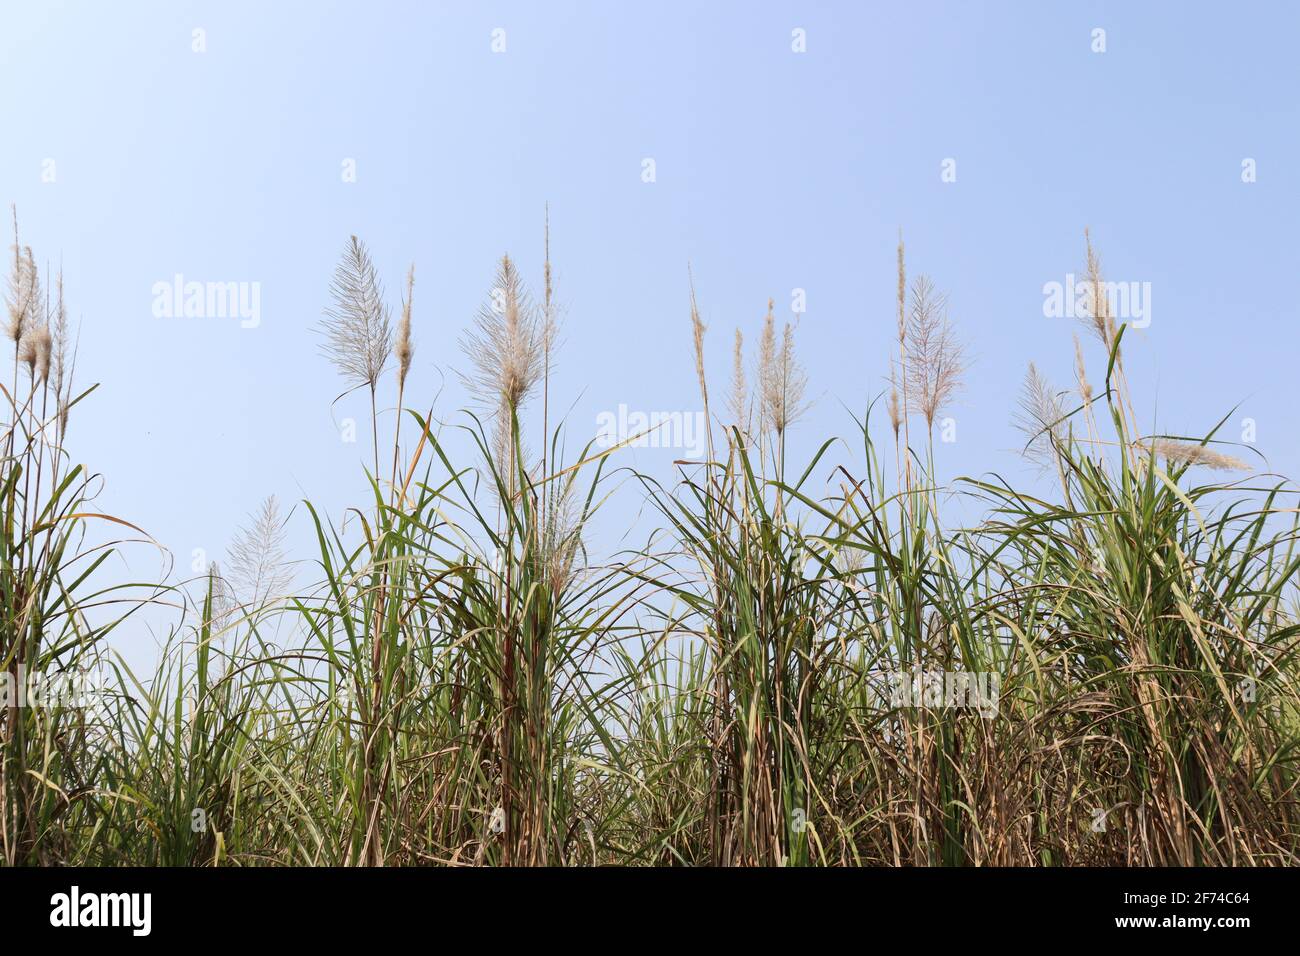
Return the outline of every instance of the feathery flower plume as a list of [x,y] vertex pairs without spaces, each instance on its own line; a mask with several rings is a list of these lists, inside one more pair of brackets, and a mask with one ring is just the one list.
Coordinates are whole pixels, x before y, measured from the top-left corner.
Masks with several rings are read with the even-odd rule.
[[1089,230],[1085,228],[1086,256],[1086,279],[1089,292],[1089,305],[1088,314],[1084,320],[1087,327],[1109,351],[1116,331],[1109,309],[1109,300],[1106,294],[1100,260],[1091,243]]
[[[906,354],[906,287],[905,252],[901,228],[897,250],[897,330],[898,358],[890,360],[890,374],[891,394],[889,406],[889,414],[897,448],[901,430],[906,430],[908,410],[907,382],[905,375],[902,383],[903,395],[900,403],[898,385],[899,369],[905,368]],[[910,474],[910,458],[906,462]]]
[[37,380],[43,384],[48,383],[53,349],[53,340],[50,328],[47,322],[31,332],[34,341],[35,361],[35,375]]
[[46,313],[38,269],[31,248],[27,247],[25,251],[25,305],[19,320],[11,330],[21,336],[16,340],[18,361],[26,366],[34,389],[39,378],[38,367],[49,360],[43,357],[43,352],[47,350],[48,342],[43,340],[42,329],[45,325]]
[[19,268],[18,293],[16,306],[11,304],[9,336],[20,349],[22,341],[32,327],[40,322],[41,304],[43,297],[39,273],[31,248],[26,246]]
[[237,604],[234,593],[229,583],[222,574],[217,561],[212,561],[209,566],[208,581],[208,593],[211,602],[206,623],[209,627],[211,632],[221,634],[229,625]]
[[391,355],[392,335],[389,309],[384,301],[382,286],[366,246],[353,235],[336,269],[330,290],[335,304],[325,311],[325,319],[317,328],[326,337],[320,350],[336,367],[341,375],[356,386],[367,385],[373,390]]
[[398,369],[399,391],[403,388],[410,367],[413,354],[413,344],[411,340],[411,316],[414,274],[413,262],[408,271],[405,296],[403,300],[402,312],[399,324],[395,353],[398,363]]
[[494,417],[492,451],[510,496],[514,494],[520,460],[516,453],[514,426],[515,419],[544,373],[545,337],[544,318],[539,316],[512,260],[506,254],[499,265],[495,284],[488,299],[478,310],[473,328],[462,334],[461,345],[473,368],[472,374],[460,376],[467,389],[485,409],[491,410]]
[[1245,470],[1249,468],[1248,464],[1236,458],[1215,451],[1204,445],[1167,439],[1156,439],[1150,443],[1152,452],[1165,458],[1172,463],[1188,465],[1200,465],[1217,470]]
[[249,524],[240,529],[229,548],[230,580],[234,593],[241,602],[253,608],[261,607],[270,599],[281,595],[289,586],[291,578],[286,555],[284,521],[280,514],[277,499],[272,495],[263,500],[257,512],[249,516]]
[[775,325],[773,311],[773,300],[769,299],[767,312],[764,316],[757,362],[757,380],[760,391],[765,388],[768,381],[774,373],[776,358],[776,344]]
[[1030,362],[1013,424],[1026,435],[1027,444],[1023,451],[1024,457],[1044,467],[1051,463],[1055,445],[1062,440],[1065,411],[1058,395],[1054,392],[1046,378],[1041,375],[1035,364]]
[[938,293],[930,279],[923,275],[917,278],[912,287],[912,307],[906,330],[905,374],[908,391],[915,395],[928,426],[932,426],[938,414],[951,400],[961,385],[961,375],[965,368],[964,352],[947,317],[947,295]]
[[779,347],[776,341],[773,301],[769,298],[760,345],[758,384],[762,408],[762,422],[781,436],[788,426],[798,419],[806,409],[804,398],[807,382],[807,377],[794,352],[793,328],[788,322],[784,325],[782,339]]
[[65,301],[62,269],[60,268],[56,281],[56,301],[52,318],[53,332],[52,351],[53,375],[54,379],[53,388],[56,407],[57,434],[60,441],[65,433],[68,414],[68,404],[71,388],[71,374],[68,366],[70,339]]
[[34,388],[36,382],[37,374],[37,351],[36,336],[29,330],[23,337],[19,344],[18,361],[26,367]]
[[67,369],[69,334],[64,294],[64,284],[61,268],[56,279],[56,302],[53,317],[53,360],[55,391],[57,397],[62,395]]
[[1075,369],[1079,392],[1084,403],[1092,402],[1093,390],[1086,376],[1086,369],[1080,339],[1076,333],[1074,337],[1075,353]]
[[773,399],[774,384],[777,378],[777,349],[774,317],[773,312],[773,300],[769,298],[767,311],[764,317],[757,360],[756,379],[760,409],[759,417],[761,427],[767,428],[771,422],[770,410]]
[[577,559],[583,548],[582,540],[583,516],[578,506],[573,481],[550,481],[546,494],[546,506],[541,538],[541,550],[543,563],[553,596],[562,594],[574,577],[577,567]]
[[31,294],[31,282],[32,274],[29,268],[30,249],[25,259],[19,240],[18,225],[16,213],[16,205],[12,205],[14,233],[13,260],[8,281],[8,290],[6,301],[8,316],[8,335],[17,347],[21,341],[25,328]]
[[513,261],[507,255],[502,258],[492,293],[476,314],[474,327],[462,335],[461,346],[473,366],[473,374],[461,376],[467,388],[486,408],[505,409],[508,415],[518,411],[528,398],[541,377],[545,335],[542,323]]
[[[543,369],[542,388],[543,392],[541,473],[546,474],[548,469],[547,449],[549,430],[549,402],[550,378],[553,366],[552,354],[557,345],[558,329],[557,307],[555,302],[552,267],[550,255],[549,206],[548,201],[544,204],[543,311]],[[543,499],[541,519],[545,520],[546,503]]]
[[900,231],[900,236],[897,251],[897,302],[898,306],[897,323],[897,337],[900,344],[905,341],[906,333],[905,302],[906,297],[905,264],[904,245]]
[[35,345],[30,335],[25,335],[19,343],[18,352],[18,362],[27,366],[30,375],[34,378],[36,357],[35,352]]
[[808,380],[805,370],[797,358],[794,347],[794,326],[788,321],[784,323],[780,363],[783,399],[781,411],[780,430],[799,419],[807,409],[807,404],[804,399]]
[[748,425],[747,396],[747,384],[745,375],[743,353],[743,336],[738,327],[735,331],[733,354],[733,365],[731,389],[728,401],[728,409],[732,415],[736,424],[744,431]]
[[[59,407],[59,432],[60,440],[67,433],[72,387],[72,383],[75,377],[75,370],[77,350],[77,343],[72,343],[70,360],[67,360],[65,385],[65,389]],[[65,351],[67,335],[65,321],[64,329]]]
[[413,299],[414,263],[412,263],[408,271],[395,352],[398,363],[398,381],[397,410],[393,443],[393,463],[390,483],[395,496],[397,492],[397,477],[400,455],[400,443],[405,383],[411,364],[413,353],[413,344],[411,340],[411,319]]
[[688,279],[690,287],[690,314],[692,326],[695,361],[698,382],[705,407],[708,408],[708,397],[704,361],[704,337],[707,327],[700,317],[692,275],[688,264]]
[[558,320],[555,302],[551,260],[549,254],[549,203],[545,210],[544,243],[544,296],[543,313],[545,359],[548,373],[550,366],[550,352],[555,346],[558,333]]
[[705,425],[705,435],[708,458],[711,462],[714,457],[714,447],[711,416],[704,360],[704,336],[707,328],[703,322],[699,312],[692,271],[688,261],[687,269],[690,298],[690,314],[692,326],[695,364],[702,400]]

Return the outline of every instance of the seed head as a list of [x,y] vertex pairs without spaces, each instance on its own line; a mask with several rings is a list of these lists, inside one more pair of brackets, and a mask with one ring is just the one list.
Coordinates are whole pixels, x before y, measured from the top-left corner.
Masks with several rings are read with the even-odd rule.
[[414,274],[414,264],[412,264],[408,272],[405,297],[404,297],[395,353],[398,361],[399,389],[403,387],[410,367],[413,354],[413,344],[411,340],[411,317]]

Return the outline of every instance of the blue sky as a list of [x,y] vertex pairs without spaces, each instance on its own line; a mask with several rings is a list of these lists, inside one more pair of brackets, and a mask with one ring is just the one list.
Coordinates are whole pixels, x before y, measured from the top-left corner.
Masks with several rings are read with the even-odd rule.
[[[331,406],[341,387],[311,331],[328,302],[328,279],[350,233],[368,242],[395,304],[407,264],[416,262],[414,402],[452,420],[466,399],[453,371],[465,367],[456,340],[491,287],[495,260],[508,251],[539,288],[544,203],[551,203],[552,257],[566,324],[552,401],[566,412],[572,449],[594,434],[602,410],[697,410],[687,302],[687,262],[696,276],[714,390],[725,390],[734,327],[755,341],[768,296],[786,318],[794,288],[807,292],[797,338],[816,403],[793,437],[796,458],[831,434],[851,435],[849,415],[885,386],[894,318],[895,244],[902,228],[910,266],[950,293],[951,314],[974,363],[953,409],[958,441],[938,449],[941,476],[996,472],[1029,481],[1009,419],[1028,360],[1063,387],[1071,380],[1073,323],[1044,316],[1043,285],[1081,271],[1088,225],[1111,280],[1150,283],[1150,325],[1125,341],[1137,408],[1166,433],[1201,434],[1240,403],[1224,437],[1236,439],[1249,416],[1272,469],[1294,475],[1300,462],[1294,406],[1297,305],[1289,290],[1298,259],[1300,133],[1294,51],[1300,16],[1290,4],[792,3],[13,3],[0,4],[0,199],[17,204],[25,244],[64,273],[72,316],[82,318],[78,379],[103,385],[71,420],[72,455],[106,476],[101,506],[146,528],[186,567],[194,547],[220,558],[235,529],[268,493],[289,504],[307,496],[334,516],[361,499],[366,441],[340,442],[337,421],[366,414],[360,393]],[[261,322],[154,316],[152,287],[180,272],[187,280],[259,283]],[[614,543],[641,505],[631,488],[600,519],[603,539]],[[667,479],[673,452],[642,448],[621,460]],[[289,525],[295,556],[310,558],[310,530],[301,512]],[[1254,159],[1258,181],[1242,182],[1242,160]],[[793,30],[806,31],[806,53],[792,51]],[[955,159],[956,182],[941,180],[944,160]],[[356,182],[343,182],[346,159],[356,160]],[[644,159],[655,160],[655,182],[643,182]],[[1105,30],[1105,53],[1093,52],[1096,28]]]

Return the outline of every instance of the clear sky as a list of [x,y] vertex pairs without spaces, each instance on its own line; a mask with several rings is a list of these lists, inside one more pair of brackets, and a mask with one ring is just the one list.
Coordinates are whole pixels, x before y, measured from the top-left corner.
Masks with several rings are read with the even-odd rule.
[[[1063,387],[1070,382],[1072,321],[1044,316],[1044,285],[1081,271],[1088,225],[1111,280],[1150,284],[1149,325],[1125,341],[1137,406],[1166,433],[1201,434],[1240,403],[1224,437],[1237,440],[1247,416],[1274,471],[1300,473],[1295,386],[1300,143],[1296,49],[1300,15],[1291,3],[501,3],[0,2],[0,200],[17,203],[24,243],[65,274],[70,310],[82,320],[78,380],[103,386],[72,414],[71,453],[106,477],[101,506],[148,529],[186,570],[195,547],[220,559],[233,531],[268,493],[289,504],[307,496],[336,517],[362,497],[366,441],[342,443],[336,421],[366,413],[360,393],[330,407],[341,387],[311,331],[328,302],[329,277],[350,233],[369,243],[395,306],[407,264],[416,262],[414,402],[451,419],[464,404],[457,339],[491,286],[495,259],[509,251],[539,290],[544,203],[549,201],[556,290],[567,314],[552,402],[567,413],[571,449],[594,434],[602,410],[698,410],[688,317],[687,262],[696,278],[714,390],[725,391],[735,326],[754,343],[769,295],[787,318],[795,288],[807,294],[797,338],[816,403],[794,436],[801,449],[853,428],[849,415],[884,387],[894,319],[895,245],[903,229],[911,272],[927,272],[950,295],[951,313],[974,362],[952,411],[958,440],[938,450],[941,476],[995,472],[1028,481],[1009,419],[1029,359]],[[188,281],[258,283],[261,322],[155,316],[153,286],[180,274]],[[601,534],[614,541],[640,505],[632,489],[603,515]],[[674,452],[643,448],[621,459],[666,479]],[[301,511],[290,524],[294,555],[310,558],[310,530]]]

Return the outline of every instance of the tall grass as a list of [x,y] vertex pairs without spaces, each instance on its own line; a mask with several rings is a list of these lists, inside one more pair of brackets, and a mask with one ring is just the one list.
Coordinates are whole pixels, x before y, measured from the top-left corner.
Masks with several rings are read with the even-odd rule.
[[[63,448],[74,397],[62,300],[50,308],[31,254],[14,253],[8,301],[14,358],[4,442],[1,660],[7,673],[91,671],[108,685],[92,706],[9,706],[0,717],[0,844],[6,864],[319,865],[864,865],[1293,864],[1297,862],[1297,512],[1292,484],[1247,472],[1214,438],[1143,434],[1124,366],[1124,330],[1099,302],[1076,343],[1076,383],[1058,392],[1032,366],[1019,415],[1029,456],[1056,485],[1049,495],[994,476],[939,484],[935,430],[960,388],[965,361],[943,297],[927,277],[907,281],[902,243],[889,391],[853,422],[850,440],[826,439],[801,462],[786,447],[807,403],[793,324],[779,330],[769,302],[751,370],[737,330],[725,412],[715,412],[706,370],[709,338],[691,283],[688,318],[708,434],[705,460],[679,463],[672,482],[615,470],[620,449],[566,451],[566,425],[549,417],[558,310],[547,227],[541,304],[507,256],[463,345],[475,407],[448,417],[412,406],[409,376],[421,325],[410,271],[394,340],[383,283],[362,241],[351,239],[335,275],[322,348],[351,388],[368,392],[372,436],[358,506],[333,518],[306,501],[300,515],[316,532],[312,587],[289,587],[276,544],[279,515],[268,503],[251,532],[236,539],[229,579],[214,568],[196,581],[103,586],[104,558],[121,543],[87,544],[90,526],[131,527],[92,508],[94,483]],[[661,520],[644,546],[602,559],[587,552],[587,531],[609,495],[641,494]],[[111,649],[108,639],[146,600],[174,605],[178,617],[153,675],[135,675]],[[987,677],[999,693],[975,706],[908,689],[940,674]],[[974,524],[949,525],[951,495],[979,508]],[[1087,276],[1101,288],[1100,262],[1088,244]]]

